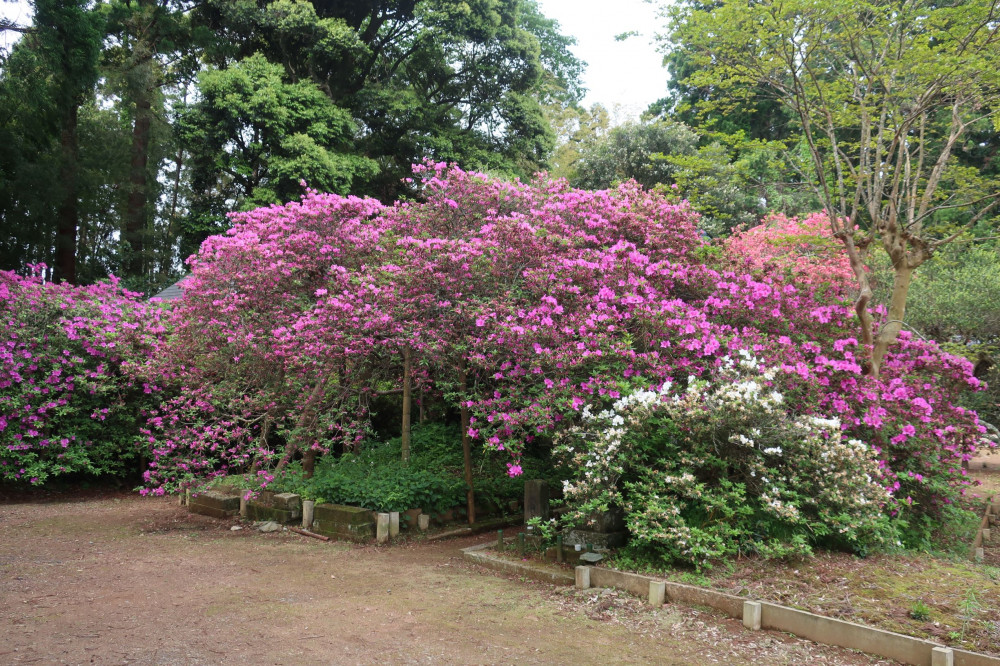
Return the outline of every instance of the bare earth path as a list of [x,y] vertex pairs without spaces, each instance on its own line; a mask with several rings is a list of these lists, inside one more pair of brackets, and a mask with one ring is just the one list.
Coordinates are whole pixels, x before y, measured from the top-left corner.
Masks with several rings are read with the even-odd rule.
[[737,622],[692,609],[669,606],[654,612],[639,601],[613,592],[585,592],[499,577],[466,564],[457,551],[477,539],[427,543],[411,542],[385,549],[321,542],[286,533],[262,534],[250,529],[231,531],[229,523],[191,515],[171,501],[118,494],[85,499],[0,505],[0,663],[223,664],[518,663],[860,664],[881,663],[866,656],[773,633],[749,634]]

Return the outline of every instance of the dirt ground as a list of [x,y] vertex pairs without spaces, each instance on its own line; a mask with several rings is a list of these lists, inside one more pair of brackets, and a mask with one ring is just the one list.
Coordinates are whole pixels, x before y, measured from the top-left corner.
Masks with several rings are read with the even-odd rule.
[[263,534],[248,527],[232,532],[232,523],[189,514],[170,499],[143,499],[123,492],[46,501],[6,502],[0,510],[0,663],[195,664],[546,663],[861,664],[889,662],[771,632],[747,633],[737,621],[693,609],[670,606],[654,611],[638,600],[610,590],[579,591],[500,576],[465,563],[458,550],[488,537],[432,542],[412,540],[381,548],[318,541],[287,533]]

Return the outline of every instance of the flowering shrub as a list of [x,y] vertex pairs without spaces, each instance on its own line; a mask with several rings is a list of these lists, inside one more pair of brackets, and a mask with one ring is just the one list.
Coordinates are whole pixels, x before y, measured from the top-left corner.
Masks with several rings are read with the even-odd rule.
[[301,202],[233,215],[236,226],[227,234],[209,238],[190,262],[192,274],[185,282],[185,296],[171,308],[168,320],[172,330],[145,369],[146,375],[170,386],[172,397],[149,415],[146,432],[152,444],[152,460],[145,476],[148,492],[160,493],[198,480],[241,470],[256,461],[262,488],[275,478],[270,469],[282,453],[282,444],[292,442],[301,450],[327,451],[334,441],[352,442],[366,431],[362,390],[379,379],[376,361],[368,364],[378,336],[395,325],[388,313],[379,312],[373,295],[379,288],[361,269],[379,250],[380,231],[367,221],[383,207],[377,201],[310,193]]
[[596,513],[616,506],[624,510],[633,548],[665,561],[680,561],[700,566],[725,555],[756,553],[765,556],[804,555],[817,543],[863,551],[886,543],[894,534],[883,508],[894,500],[881,482],[882,472],[871,447],[842,433],[840,420],[793,414],[780,391],[767,389],[780,371],[759,367],[758,360],[743,350],[738,363],[725,356],[713,383],[689,376],[685,388],[669,382],[654,390],[633,390],[596,414],[585,406],[580,424],[561,433],[556,453],[568,459],[577,476],[565,482],[563,491],[573,511],[566,516],[571,523],[585,523]]
[[[227,235],[210,238],[192,261],[192,276],[170,318],[174,331],[147,370],[176,389],[178,395],[149,419],[154,458],[146,480],[157,493],[196,478],[238,470],[254,462],[265,467],[297,455],[356,448],[365,436],[366,406],[380,387],[401,385],[403,351],[412,349],[419,370],[413,379],[464,402],[478,416],[471,434],[516,455],[527,441],[574,412],[583,398],[609,377],[660,357],[644,327],[650,311],[650,299],[676,283],[689,283],[687,255],[698,242],[690,210],[628,184],[609,192],[581,192],[559,182],[508,183],[438,165],[415,168],[428,201],[385,208],[373,201],[310,193],[301,202],[233,215],[235,226]],[[685,320],[683,302],[675,302],[679,312],[668,324],[682,341],[700,345],[701,328]],[[516,476],[521,466],[515,459],[507,469]],[[650,348],[650,353],[634,354],[635,344]],[[460,376],[465,372],[469,387],[462,392]]]
[[[879,379],[865,376],[840,255],[826,251],[826,227],[813,215],[804,224],[780,218],[729,241],[709,268],[690,208],[627,183],[608,191],[571,190],[564,181],[505,182],[439,164],[414,167],[424,200],[387,207],[369,200],[308,193],[301,202],[237,214],[229,234],[210,239],[192,261],[193,278],[170,318],[175,331],[146,370],[177,391],[148,421],[154,459],[146,479],[154,493],[197,479],[253,467],[264,487],[286,463],[301,456],[304,465],[331,450],[356,451],[368,435],[367,408],[376,395],[400,391],[406,357],[412,358],[411,382],[471,414],[468,436],[485,446],[511,455],[506,473],[519,476],[523,449],[581,424],[585,406],[619,401],[626,389],[683,382],[720,401],[711,387],[731,381],[725,359],[749,353],[769,369],[757,381],[763,395],[782,394],[784,405],[770,414],[755,402],[755,421],[726,427],[760,428],[767,446],[818,475],[816,451],[826,441],[841,466],[862,466],[855,440],[866,443],[878,474],[865,473],[891,498],[873,503],[892,517],[939,516],[969,485],[961,466],[981,444],[977,416],[957,405],[956,395],[978,385],[969,363],[904,334],[886,358]],[[856,506],[841,502],[857,489],[845,474],[830,488],[788,472],[766,475],[785,515],[765,499],[751,518],[775,533],[774,551],[804,549],[820,538],[860,549],[877,542],[882,528]],[[748,452],[740,453],[738,482],[707,458],[683,464],[701,484],[714,468],[738,510],[745,511],[739,497],[764,497]],[[693,452],[717,444],[716,426],[681,414],[664,414],[662,439]],[[662,478],[639,475],[627,481],[638,488],[680,487],[684,470],[661,466]],[[672,556],[701,558],[725,548],[722,534],[700,526],[705,535],[696,555],[679,550]],[[644,533],[667,534],[651,514],[632,523]],[[763,552],[769,543],[746,532],[735,542]],[[807,499],[819,492],[833,514]],[[683,415],[690,430],[670,430]]]
[[81,472],[95,475],[121,474],[143,449],[139,440],[140,410],[149,402],[156,387],[131,380],[131,370],[151,353],[159,332],[158,313],[140,300],[141,295],[122,290],[116,281],[84,287],[46,283],[37,277],[24,278],[9,272],[0,272],[0,469],[0,479],[40,484],[50,477]]

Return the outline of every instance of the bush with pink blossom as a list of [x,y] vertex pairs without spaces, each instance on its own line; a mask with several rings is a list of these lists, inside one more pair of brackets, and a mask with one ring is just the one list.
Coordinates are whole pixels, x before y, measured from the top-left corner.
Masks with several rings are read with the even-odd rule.
[[[818,421],[838,424],[808,450],[863,441],[867,456],[856,461],[879,489],[863,512],[848,501],[834,513],[810,509],[806,489],[792,503],[812,535],[831,534],[846,524],[863,525],[843,541],[871,545],[885,535],[869,521],[873,505],[898,524],[914,518],[938,520],[969,485],[961,466],[983,442],[975,414],[958,407],[958,393],[976,386],[969,363],[903,334],[876,379],[865,374],[843,260],[828,248],[820,215],[802,222],[776,218],[725,243],[710,266],[690,208],[630,184],[594,193],[572,189],[563,181],[506,182],[441,164],[414,167],[422,200],[386,207],[374,201],[309,192],[300,202],[236,214],[229,234],[209,239],[194,259],[185,297],[170,312],[172,332],[146,370],[175,392],[148,421],[154,459],[146,479],[154,493],[234,471],[257,471],[262,486],[290,461],[357,449],[369,436],[368,411],[377,397],[402,391],[406,366],[417,392],[439,396],[447,408],[470,415],[466,432],[476,443],[511,454],[508,474],[518,474],[521,451],[579,431],[586,406],[597,414],[636,390],[726,384],[726,361],[749,353],[770,370],[760,388],[782,394],[785,406],[772,425]],[[723,483],[728,467],[697,483]],[[707,446],[712,436],[701,431],[692,441]],[[675,450],[665,445],[660,454],[665,466]],[[843,495],[859,481],[844,476]],[[766,503],[752,483],[744,489]]]
[[153,403],[156,386],[133,379],[133,371],[153,352],[160,332],[158,310],[145,303],[140,295],[123,290],[116,281],[82,287],[44,282],[40,277],[22,277],[8,271],[0,273],[0,479],[37,485],[52,477],[71,474],[120,475],[129,470],[145,449],[139,437],[143,407]]

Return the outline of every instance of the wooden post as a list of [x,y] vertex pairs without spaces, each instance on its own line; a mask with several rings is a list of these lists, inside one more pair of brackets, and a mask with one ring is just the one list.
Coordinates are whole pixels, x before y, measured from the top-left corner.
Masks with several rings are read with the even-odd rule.
[[406,346],[403,351],[404,364],[403,373],[403,396],[402,419],[402,434],[401,438],[402,458],[403,462],[408,462],[410,455],[410,431],[411,409],[411,351],[409,346]]
[[471,443],[468,435],[469,425],[469,412],[466,403],[467,377],[465,360],[463,357],[460,367],[460,415],[465,478],[467,489],[467,505],[468,523],[471,525],[475,523],[475,502],[471,455]]

